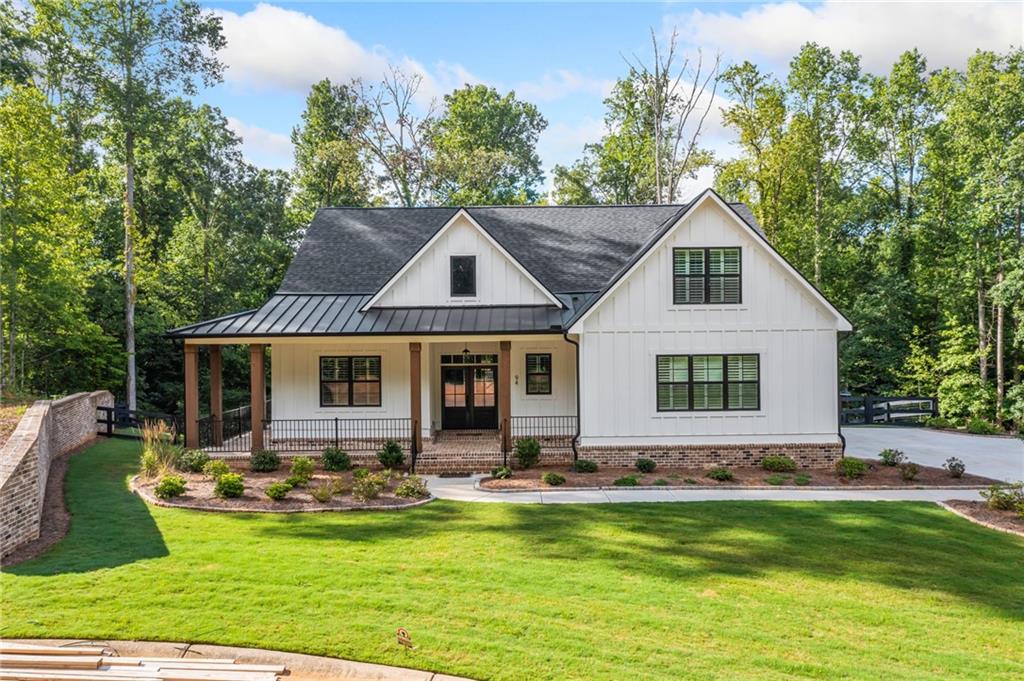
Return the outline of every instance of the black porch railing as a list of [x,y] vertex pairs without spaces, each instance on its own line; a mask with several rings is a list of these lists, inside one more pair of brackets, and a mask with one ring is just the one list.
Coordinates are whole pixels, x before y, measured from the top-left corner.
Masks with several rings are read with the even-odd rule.
[[[222,418],[218,419],[208,416],[198,419],[198,428],[199,448],[211,452],[248,452],[251,448],[251,407],[247,405],[223,412]],[[270,406],[268,401],[267,410]]]
[[[337,447],[350,452],[378,451],[386,441],[393,440],[415,456],[413,437],[415,422],[412,418],[324,419],[270,419],[263,421],[263,448],[286,452],[319,452],[329,447]],[[226,412],[221,420],[208,417],[199,420],[199,447],[207,452],[230,453],[246,453],[251,450],[252,440],[251,410],[248,406]]]
[[513,445],[518,441],[527,438],[536,438],[543,448],[559,448],[568,449],[572,447],[577,431],[577,416],[511,416],[510,421],[510,432]]

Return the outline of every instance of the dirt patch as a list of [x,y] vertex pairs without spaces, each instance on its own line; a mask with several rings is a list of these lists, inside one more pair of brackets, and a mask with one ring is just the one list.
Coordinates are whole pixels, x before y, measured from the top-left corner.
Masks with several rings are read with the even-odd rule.
[[[403,478],[402,474],[396,473],[378,498],[364,501],[357,500],[352,496],[353,472],[317,472],[306,486],[296,486],[281,500],[270,499],[265,492],[270,485],[284,481],[289,475],[286,465],[274,472],[251,472],[245,462],[229,462],[230,471],[244,475],[245,492],[241,497],[224,499],[214,495],[215,481],[199,473],[175,473],[186,479],[186,491],[183,495],[165,500],[158,500],[152,492],[159,480],[135,480],[134,484],[137,491],[149,501],[167,506],[219,511],[289,512],[401,508],[422,503],[424,499],[409,499],[395,496],[394,491]],[[313,490],[325,484],[332,484],[341,491],[325,502],[317,501],[312,495]]]
[[1024,537],[1024,517],[1018,512],[1006,510],[998,510],[989,508],[985,502],[976,501],[950,500],[943,503],[956,511],[981,524],[998,528],[1016,533]]
[[[941,468],[921,466],[917,477],[912,481],[903,480],[898,467],[885,466],[876,461],[866,461],[869,470],[863,478],[849,479],[838,476],[833,469],[800,469],[795,473],[774,474],[759,467],[729,467],[733,480],[719,482],[707,477],[708,470],[697,468],[658,468],[653,473],[642,474],[634,468],[601,468],[595,473],[575,473],[566,466],[550,466],[515,471],[512,478],[503,480],[487,478],[479,483],[482,488],[494,490],[549,490],[553,488],[540,480],[545,472],[554,471],[564,476],[567,480],[560,488],[614,487],[615,480],[628,476],[636,476],[639,486],[692,487],[704,486],[725,487],[851,487],[892,487],[909,489],[932,487],[981,487],[999,482],[985,477],[967,474],[960,478],[954,478]],[[766,482],[771,477],[778,485]]]
[[6,402],[0,406],[0,448],[4,445],[14,431],[31,402]]
[[69,529],[71,516],[65,504],[64,491],[64,482],[70,457],[87,449],[95,443],[94,438],[66,454],[51,461],[43,505],[40,526],[40,536],[36,539],[21,545],[2,559],[3,567],[9,567],[36,557],[44,553],[64,538]]

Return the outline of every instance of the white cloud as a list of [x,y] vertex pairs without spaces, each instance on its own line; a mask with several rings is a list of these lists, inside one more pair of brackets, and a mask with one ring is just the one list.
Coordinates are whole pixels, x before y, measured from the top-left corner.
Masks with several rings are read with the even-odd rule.
[[[574,125],[558,122],[552,124],[542,132],[538,141],[538,154],[549,175],[551,170],[556,164],[569,165],[581,156],[585,144],[598,141],[607,132],[603,121],[587,116]],[[550,181],[550,176],[546,180]]]
[[518,97],[531,101],[551,101],[563,98],[571,94],[580,93],[592,94],[604,98],[610,93],[614,84],[613,80],[590,78],[570,70],[562,69],[546,73],[537,81],[524,81],[513,87]]
[[1004,51],[1011,46],[1024,44],[1024,2],[843,2],[839,0],[827,0],[819,5],[807,6],[794,2],[769,3],[749,8],[737,15],[726,11],[706,12],[699,9],[665,17],[665,26],[675,26],[690,44],[720,49],[731,60],[741,59],[766,60],[776,67],[784,66],[804,42],[813,41],[827,45],[836,50],[848,49],[860,55],[865,69],[877,73],[886,73],[900,53],[916,46],[925,56],[930,67],[961,66],[977,48]]
[[308,14],[262,2],[249,11],[241,14],[225,10],[216,10],[223,23],[223,30],[227,43],[220,55],[227,67],[226,79],[230,82],[256,89],[282,89],[305,93],[313,83],[327,77],[340,83],[355,78],[378,80],[386,74],[391,63],[396,64],[408,73],[419,74],[423,79],[420,93],[421,105],[465,83],[482,82],[461,65],[440,62],[431,70],[409,56],[393,56],[382,46],[365,47],[340,28],[322,23]]
[[261,167],[280,169],[288,169],[292,166],[293,147],[288,135],[275,132],[253,125],[248,124],[234,117],[227,117],[228,127],[242,139],[242,147],[243,155],[251,162]]

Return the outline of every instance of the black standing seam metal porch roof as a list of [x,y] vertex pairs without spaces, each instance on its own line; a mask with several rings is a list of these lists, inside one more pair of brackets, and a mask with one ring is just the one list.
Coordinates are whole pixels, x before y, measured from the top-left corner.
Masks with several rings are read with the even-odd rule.
[[369,335],[421,335],[521,333],[561,333],[565,324],[589,299],[594,293],[557,296],[567,307],[559,310],[553,306],[485,306],[393,308],[374,308],[364,312],[360,310],[373,295],[369,294],[275,294],[260,308],[174,329],[170,336],[189,339],[243,337]]

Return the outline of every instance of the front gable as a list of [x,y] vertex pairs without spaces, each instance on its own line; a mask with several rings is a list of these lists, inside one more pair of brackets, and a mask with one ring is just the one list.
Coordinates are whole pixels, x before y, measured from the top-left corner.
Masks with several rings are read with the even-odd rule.
[[[728,205],[709,189],[671,222],[647,249],[642,251],[571,325],[570,333],[610,330],[624,330],[777,329],[830,329],[847,332],[852,328],[849,321]],[[740,295],[738,301],[725,303],[678,304],[673,295],[673,257],[675,249],[713,249],[738,247],[740,254]]]
[[[467,211],[461,209],[370,299],[363,309],[378,307],[420,307],[530,305],[562,306],[559,300],[538,281],[477,223]],[[475,263],[475,294],[452,296],[452,257],[471,256]]]

